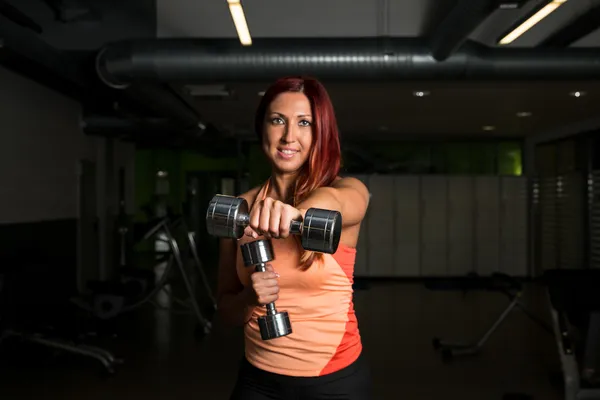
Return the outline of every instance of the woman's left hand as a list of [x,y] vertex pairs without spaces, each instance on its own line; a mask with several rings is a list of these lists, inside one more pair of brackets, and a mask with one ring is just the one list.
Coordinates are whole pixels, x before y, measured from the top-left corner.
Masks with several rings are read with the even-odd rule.
[[249,225],[245,230],[245,234],[254,238],[263,235],[266,239],[275,238],[287,238],[290,234],[290,225],[292,220],[302,220],[302,215],[301,211],[286,203],[268,197],[261,201],[257,201],[252,208],[249,218]]

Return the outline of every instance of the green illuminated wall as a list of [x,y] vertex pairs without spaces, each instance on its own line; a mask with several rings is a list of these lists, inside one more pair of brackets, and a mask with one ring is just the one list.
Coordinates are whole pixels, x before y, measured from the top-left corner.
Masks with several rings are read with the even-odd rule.
[[[522,145],[520,141],[486,141],[484,142],[387,142],[362,144],[361,149],[373,159],[395,165],[394,173],[439,174],[508,175],[522,175]],[[270,168],[264,157],[258,144],[249,144],[245,152],[247,160],[228,157],[211,157],[191,151],[165,150],[137,150],[136,155],[135,193],[137,210],[136,219],[144,218],[140,208],[153,200],[156,172],[160,170],[169,172],[170,194],[167,200],[168,204],[175,212],[179,212],[186,197],[186,173],[194,171],[237,171],[238,163],[244,163],[243,168],[248,177],[251,188],[265,181],[270,173]],[[343,151],[343,169],[354,173],[360,173],[365,164],[352,152]]]
[[[516,175],[522,175],[522,143],[518,141],[485,141],[479,142],[394,142],[369,143],[361,146],[361,151],[380,164],[392,166],[390,173],[429,174]],[[359,173],[363,163],[357,156],[350,151],[344,151],[344,170]]]
[[170,195],[167,199],[168,205],[176,212],[180,212],[182,203],[186,200],[186,173],[193,171],[236,171],[238,160],[230,158],[213,158],[190,151],[161,150],[137,150],[136,155],[135,187],[136,209],[136,219],[144,219],[141,207],[153,200],[157,171],[167,171],[169,175]]

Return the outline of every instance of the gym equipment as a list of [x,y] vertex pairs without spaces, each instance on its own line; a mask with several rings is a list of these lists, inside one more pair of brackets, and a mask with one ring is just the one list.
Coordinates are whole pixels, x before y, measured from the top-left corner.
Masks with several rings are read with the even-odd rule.
[[56,338],[52,338],[40,333],[26,333],[6,329],[0,336],[0,344],[5,340],[13,337],[28,342],[82,356],[92,358],[101,363],[105,370],[109,375],[115,374],[115,366],[124,363],[122,359],[117,358],[110,352],[101,348],[84,344],[78,344],[73,341]]
[[[315,208],[310,208],[306,213],[303,221],[292,221],[290,227],[290,233],[301,236],[302,247],[307,250],[332,254],[336,252],[340,239],[342,224],[342,217],[340,212]],[[207,229],[210,235],[220,237],[238,239],[242,237],[249,222],[248,202],[242,198],[224,195],[217,195],[210,201],[206,215]]]
[[186,228],[187,234],[187,238],[190,251],[192,255],[193,260],[197,270],[200,275],[202,282],[204,286],[205,292],[211,301],[212,307],[216,312],[217,308],[217,303],[216,299],[213,294],[209,284],[208,280],[198,254],[196,241],[195,236],[195,232],[191,231]]
[[552,318],[553,329],[561,363],[565,400],[575,400],[582,399],[591,400],[600,399],[600,294],[597,290],[600,286],[600,270],[594,269],[583,269],[575,270],[557,269],[544,272],[543,280],[546,284],[548,302]]
[[[30,343],[64,352],[94,359],[100,363],[103,368],[102,372],[111,375],[115,373],[116,366],[124,362],[118,358],[109,351],[102,348],[85,343],[90,336],[90,331],[82,329],[88,320],[86,316],[79,313],[71,306],[67,298],[52,293],[53,289],[47,286],[44,274],[45,269],[43,265],[38,266],[25,264],[16,266],[11,264],[11,269],[0,270],[0,345],[10,340],[22,343]],[[39,279],[32,281],[30,277],[37,275]]]
[[157,254],[157,262],[167,261],[167,266],[159,281],[155,283],[153,271],[145,271],[152,276],[145,279],[147,286],[140,291],[135,289],[135,293],[131,293],[130,279],[122,275],[116,281],[102,282],[91,282],[87,285],[92,291],[91,300],[87,302],[78,297],[71,300],[80,307],[89,311],[99,319],[110,319],[135,310],[147,303],[152,303],[155,296],[162,290],[166,290],[167,282],[170,278],[173,262],[177,265],[181,277],[189,297],[188,301],[178,301],[185,306],[190,306],[198,321],[196,332],[197,336],[204,336],[212,330],[212,323],[203,315],[195,298],[191,280],[186,270],[179,244],[171,231],[183,225],[181,218],[172,219],[167,217],[160,219],[157,223],[153,223],[150,228],[142,228],[137,230],[144,232],[140,241],[146,241],[154,238],[159,241],[163,241],[167,250],[161,254]]
[[[267,315],[258,318],[258,322],[262,340],[269,340],[285,336],[292,333],[291,325],[288,313],[285,311],[277,312],[274,303],[270,303],[266,305]],[[266,240],[259,240],[247,243],[241,246],[241,250],[245,266],[254,266],[257,272],[266,272],[266,263],[273,260],[273,254],[270,242]]]
[[119,206],[119,210],[116,221],[116,231],[118,239],[119,259],[117,264],[121,267],[126,267],[129,261],[128,244],[128,238],[130,222],[126,210],[125,185],[125,168],[119,168],[119,181],[118,179],[119,186],[118,192]]
[[476,274],[469,274],[466,278],[434,279],[426,282],[425,285],[429,290],[462,290],[464,295],[471,290],[499,292],[507,296],[509,300],[509,304],[492,325],[475,343],[462,343],[448,342],[438,338],[433,338],[432,343],[435,350],[440,350],[443,361],[451,361],[455,356],[470,355],[475,355],[480,351],[488,339],[506,318],[515,308],[519,308],[533,321],[539,325],[550,334],[552,334],[551,328],[542,320],[529,311],[521,299],[523,291],[523,287],[518,281],[507,275],[502,273],[493,273],[490,278],[486,278],[480,277]]

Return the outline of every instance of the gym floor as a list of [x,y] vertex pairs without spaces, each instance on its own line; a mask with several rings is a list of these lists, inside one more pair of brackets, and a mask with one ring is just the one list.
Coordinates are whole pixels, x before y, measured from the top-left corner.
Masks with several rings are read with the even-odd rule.
[[[367,357],[372,366],[375,390],[374,400],[456,398],[464,400],[501,399],[505,393],[524,393],[536,399],[552,400],[561,398],[560,388],[551,385],[550,375],[560,371],[554,339],[517,309],[504,322],[485,345],[482,354],[444,364],[432,348],[431,341],[434,336],[451,339],[475,339],[490,326],[507,304],[507,299],[499,293],[473,292],[464,296],[460,292],[430,292],[419,283],[369,283],[368,289],[356,291],[355,302]],[[74,357],[42,357],[39,349],[19,352],[19,361],[9,352],[0,357],[0,392],[2,398],[16,400],[31,398],[92,400],[142,398],[149,400],[201,399],[226,400],[234,382],[238,363],[242,353],[241,332],[229,330],[217,325],[211,335],[202,341],[196,341],[193,335],[194,319],[186,315],[171,314],[148,307],[127,320],[120,328],[121,334],[107,345],[126,361],[116,375],[109,378],[99,377],[97,363]],[[523,299],[538,316],[549,320],[543,289],[529,283]]]

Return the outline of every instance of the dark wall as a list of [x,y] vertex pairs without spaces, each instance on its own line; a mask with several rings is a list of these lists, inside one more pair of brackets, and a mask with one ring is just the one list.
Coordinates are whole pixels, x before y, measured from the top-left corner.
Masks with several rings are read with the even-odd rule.
[[77,163],[80,158],[96,160],[96,142],[82,134],[79,125],[81,110],[79,104],[8,70],[0,69],[0,131],[0,158],[4,166],[0,170],[3,205],[0,209],[0,224],[10,224],[41,221],[75,219],[77,215]]
[[[109,216],[117,212],[116,177],[120,166],[126,167],[129,186],[129,211],[133,209],[133,185],[134,149],[131,145],[108,142],[104,139],[85,136],[80,128],[81,108],[79,103],[6,69],[0,68],[0,159],[2,163],[0,170],[0,196],[2,203],[0,210],[0,272],[4,269],[28,270],[25,265],[46,265],[55,285],[72,290],[84,281],[104,275],[110,261],[103,258],[92,268],[83,261],[86,257],[81,250],[82,239],[88,242],[87,251],[95,247],[96,257],[105,255],[109,240],[103,238],[109,234]],[[87,193],[82,197],[84,163],[92,166],[91,185],[87,185]],[[80,222],[83,211],[89,214],[84,227]],[[95,207],[85,210],[82,198]],[[83,239],[81,232],[89,232]],[[97,232],[96,238],[90,232]]]

